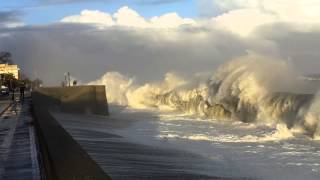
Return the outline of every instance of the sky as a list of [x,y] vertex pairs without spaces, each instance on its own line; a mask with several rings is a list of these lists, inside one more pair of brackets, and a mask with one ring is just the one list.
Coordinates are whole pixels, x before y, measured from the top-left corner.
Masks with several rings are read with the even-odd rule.
[[25,13],[23,19],[25,23],[32,24],[36,24],[51,23],[57,21],[65,16],[78,13],[84,9],[90,9],[103,11],[108,12],[115,12],[120,8],[124,6],[129,6],[135,9],[145,17],[155,16],[163,14],[167,12],[176,12],[183,16],[188,17],[193,17],[197,16],[196,1],[194,0],[153,0],[146,1],[142,0],[91,0],[93,1],[85,0],[19,0],[3,1],[0,6],[2,10],[17,10],[21,11]]
[[12,53],[14,62],[20,66],[24,74],[32,78],[40,78],[50,85],[59,84],[65,72],[69,72],[75,77],[84,82],[88,82],[98,79],[106,73],[115,71],[143,81],[158,80],[164,77],[166,73],[173,72],[184,76],[191,77],[199,73],[213,73],[220,66],[235,58],[256,54],[272,59],[279,59],[284,62],[291,65],[303,74],[320,73],[320,1],[315,0],[172,0],[45,0],[13,0],[0,2],[0,51],[8,51]]

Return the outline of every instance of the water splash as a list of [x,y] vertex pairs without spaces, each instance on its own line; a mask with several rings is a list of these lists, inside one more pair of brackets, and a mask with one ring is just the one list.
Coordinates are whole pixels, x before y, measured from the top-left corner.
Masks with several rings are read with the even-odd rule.
[[[168,73],[162,82],[147,83],[143,85],[135,84],[135,79],[126,77],[116,72],[107,73],[99,80],[89,83],[92,84],[101,84],[106,85],[107,95],[110,102],[126,105],[135,108],[153,108],[180,111],[189,114],[208,119],[226,119],[253,123],[257,122],[278,123],[284,124],[288,130],[284,133],[289,137],[291,136],[288,131],[297,127],[303,130],[303,133],[316,138],[320,133],[319,122],[320,112],[319,114],[320,99],[313,95],[318,91],[319,83],[312,81],[302,80],[300,77],[289,64],[282,60],[268,58],[257,55],[248,55],[248,56],[236,59],[220,67],[211,77],[207,75],[197,75],[191,79],[185,79],[178,76],[173,73]],[[280,136],[280,133],[273,136]]]

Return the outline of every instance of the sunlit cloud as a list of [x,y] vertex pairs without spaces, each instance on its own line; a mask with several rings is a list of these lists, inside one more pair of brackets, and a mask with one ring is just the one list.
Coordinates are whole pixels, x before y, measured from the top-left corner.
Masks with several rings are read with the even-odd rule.
[[183,25],[193,25],[196,23],[195,20],[188,18],[184,18],[180,17],[177,13],[173,12],[174,13],[168,13],[160,16],[156,16],[149,19],[147,19],[142,16],[136,11],[126,6],[121,8],[116,12],[112,15],[104,12],[92,10],[86,10],[82,11],[80,15],[75,15],[66,17],[61,20],[61,22],[70,23],[80,23],[93,24],[109,26],[122,26],[126,27],[145,28],[176,28]]
[[272,57],[288,60],[298,67],[302,71],[317,71],[320,66],[319,60],[320,55],[316,47],[319,47],[320,32],[317,21],[308,21],[304,24],[298,19],[285,20],[284,16],[279,16],[255,6],[229,6],[233,8],[224,8],[223,13],[209,18],[185,18],[174,12],[169,12],[161,15],[145,18],[137,11],[127,6],[122,7],[114,12],[107,12],[96,10],[83,10],[78,14],[66,16],[56,23],[45,25],[28,25],[11,29],[0,29],[0,49],[12,52],[17,63],[23,67],[27,74],[33,77],[41,76],[48,84],[57,84],[67,70],[84,82],[95,79],[109,71],[114,71],[135,76],[142,80],[158,79],[168,72],[175,72],[187,75],[191,75],[198,72],[211,72],[220,65],[229,60],[252,52]]

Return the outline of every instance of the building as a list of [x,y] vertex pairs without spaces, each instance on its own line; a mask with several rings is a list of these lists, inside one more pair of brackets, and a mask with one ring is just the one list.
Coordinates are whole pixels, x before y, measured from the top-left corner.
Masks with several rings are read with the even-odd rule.
[[0,74],[13,74],[13,76],[17,79],[19,79],[19,70],[20,70],[18,66],[18,65],[2,64],[0,64]]

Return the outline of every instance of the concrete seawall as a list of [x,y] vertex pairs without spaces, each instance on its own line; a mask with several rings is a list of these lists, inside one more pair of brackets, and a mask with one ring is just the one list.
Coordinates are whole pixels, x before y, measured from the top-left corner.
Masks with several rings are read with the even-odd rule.
[[72,87],[57,87],[39,88],[33,93],[33,97],[40,96],[33,101],[41,100],[42,106],[59,109],[64,112],[71,113],[80,113],[104,115],[108,115],[108,105],[105,90],[105,86],[76,86]]
[[108,115],[108,109],[104,86],[79,86],[77,87],[55,88],[41,88],[32,93],[32,107],[36,125],[37,134],[41,155],[43,170],[47,180],[106,180],[111,179],[91,158],[87,153],[58,122],[51,114],[50,110],[56,109],[70,113],[89,113],[103,115]]

